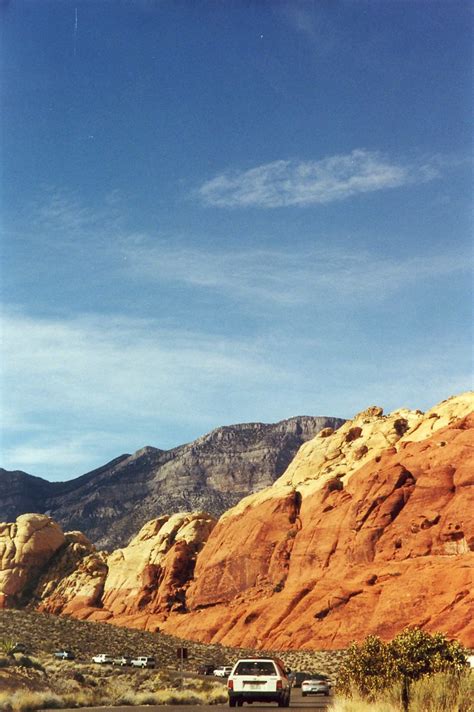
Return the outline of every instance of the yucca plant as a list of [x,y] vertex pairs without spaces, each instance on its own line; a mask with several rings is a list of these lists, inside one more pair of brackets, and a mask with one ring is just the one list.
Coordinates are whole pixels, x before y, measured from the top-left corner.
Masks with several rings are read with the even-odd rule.
[[13,638],[4,637],[6,638],[0,638],[0,652],[9,657],[14,657],[14,653],[17,645]]

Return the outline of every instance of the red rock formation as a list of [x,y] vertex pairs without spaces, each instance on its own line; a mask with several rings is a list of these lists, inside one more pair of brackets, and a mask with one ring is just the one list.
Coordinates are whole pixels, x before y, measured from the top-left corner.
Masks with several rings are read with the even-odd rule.
[[466,394],[442,403],[427,414],[403,410],[384,416],[380,407],[368,409],[333,433],[328,428],[304,446],[286,472],[274,485],[243,500],[216,523],[203,513],[165,516],[147,523],[128,547],[109,554],[91,551],[89,543],[69,534],[35,589],[44,610],[152,630],[156,628],[199,641],[268,648],[339,648],[372,632],[388,639],[408,625],[419,625],[431,631],[440,630],[474,648],[474,625],[471,620],[474,607],[474,433],[473,394]]
[[407,625],[421,625],[430,630],[442,630],[474,647],[474,627],[471,621],[474,599],[474,536],[473,447],[474,415],[469,416],[419,442],[403,441],[398,451],[393,447],[357,471],[344,486],[343,478],[329,483],[303,500],[299,517],[295,517],[294,499],[285,497],[263,501],[219,522],[199,558],[195,581],[188,593],[189,614],[170,619],[162,628],[190,638],[230,645],[269,646],[276,648],[309,647],[341,647],[372,632],[388,638]]

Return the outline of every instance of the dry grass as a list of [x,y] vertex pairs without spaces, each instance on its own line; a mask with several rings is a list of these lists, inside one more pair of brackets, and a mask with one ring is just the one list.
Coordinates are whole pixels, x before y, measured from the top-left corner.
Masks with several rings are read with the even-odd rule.
[[[468,672],[460,676],[451,674],[441,673],[424,677],[411,685],[410,694],[409,712],[474,712],[474,672]],[[351,699],[341,698],[336,698],[331,708],[331,712],[401,712],[403,708],[401,702],[401,686],[396,686],[389,690],[382,692],[374,702],[368,702],[356,697]]]
[[[195,673],[199,665],[211,663],[217,665],[230,664],[240,657],[254,655],[255,650],[227,648],[219,645],[205,645],[162,634],[123,628],[103,623],[93,623],[28,611],[0,610],[0,638],[20,642],[26,646],[28,654],[14,657],[0,656],[0,710],[8,712],[23,712],[47,708],[109,705],[168,704],[215,704],[228,700],[223,680],[185,678],[182,687],[174,672],[177,666],[176,648],[184,645],[189,649],[184,671]],[[274,651],[267,654],[280,656],[291,669],[330,674],[334,682],[342,652],[287,651],[280,653]],[[107,653],[113,656],[126,655],[148,655],[156,658],[157,670],[141,670],[91,664],[92,654]],[[58,661],[53,655],[55,650],[67,648],[75,652],[76,661]]]
[[360,699],[355,698],[351,699],[335,699],[330,708],[331,712],[399,712],[400,708],[387,702],[378,702],[370,703]]
[[[12,610],[0,610],[0,639],[12,639],[27,646],[30,655],[38,657],[40,653],[51,654],[57,649],[68,648],[75,652],[78,661],[89,662],[93,654],[104,652],[115,656],[122,655],[147,655],[156,657],[158,668],[176,667],[176,648],[183,645],[187,647],[189,656],[185,668],[190,671],[195,671],[199,665],[205,663],[230,664],[240,657],[256,653],[252,649],[230,648],[219,645],[208,645],[180,639],[168,635],[119,627],[104,623],[95,623],[28,611]],[[260,651],[261,654],[279,655],[291,669],[325,673],[335,679],[343,651]]]
[[432,712],[474,712],[474,671],[465,675],[459,676],[441,673],[421,679],[412,687],[410,709],[414,712],[424,712],[428,710]]
[[200,689],[198,684],[195,689],[191,685],[182,689],[173,689],[165,688],[159,689],[155,686],[153,691],[146,690],[134,690],[127,683],[117,686],[115,683],[111,685],[99,686],[95,689],[85,689],[70,687],[69,691],[63,690],[62,694],[49,691],[36,691],[20,690],[8,692],[0,692],[0,709],[4,712],[27,712],[31,710],[68,708],[103,705],[113,706],[124,705],[149,705],[184,704],[194,705],[215,704],[227,701],[227,694],[224,687],[220,683],[215,683],[206,690]]

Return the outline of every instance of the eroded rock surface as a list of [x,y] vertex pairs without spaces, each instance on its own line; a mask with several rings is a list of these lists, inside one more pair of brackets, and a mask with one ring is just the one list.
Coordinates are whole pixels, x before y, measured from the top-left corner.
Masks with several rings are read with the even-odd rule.
[[38,609],[53,613],[61,613],[94,620],[112,620],[119,623],[122,616],[133,618],[135,624],[144,627],[149,616],[183,609],[186,588],[193,575],[197,555],[211,532],[216,520],[205,513],[182,513],[170,516],[163,516],[147,523],[127,547],[109,553],[99,552],[85,539],[78,542],[77,533],[66,534],[67,543],[59,553],[36,587],[35,596],[42,599]]
[[38,514],[24,514],[17,519],[15,523],[0,523],[0,607],[6,607],[15,605],[21,602],[21,596],[23,592],[32,586],[45,566],[64,542],[64,535],[60,528],[49,516]]
[[[179,634],[207,641],[274,647],[341,647],[372,632],[387,638],[411,623],[459,637],[467,645],[474,646],[474,630],[470,614],[474,605],[474,516],[473,473],[474,417],[472,413],[456,420],[456,413],[465,414],[473,404],[471,395],[439,405],[437,416],[397,412],[384,420],[380,412],[363,413],[332,435],[322,434],[303,448],[284,476],[269,490],[250,497],[222,517],[198,560],[195,579],[188,592],[189,614],[169,622]],[[354,448],[365,445],[368,451],[359,459],[353,458]],[[397,434],[393,423],[402,418],[406,422]],[[388,441],[384,450],[378,446],[382,437]],[[247,534],[262,544],[253,547]],[[366,461],[371,449],[377,456]],[[329,446],[328,439],[335,438],[334,447]],[[430,420],[429,429],[421,420]],[[429,437],[420,439],[420,431]]]
[[374,405],[337,430],[328,427],[305,445],[280,478],[271,486],[244,499],[216,521],[204,513],[166,515],[150,521],[126,547],[109,554],[97,552],[77,534],[68,534],[37,584],[34,595],[41,598],[43,610],[176,634],[186,638],[229,645],[280,649],[303,648],[340,648],[372,632],[388,639],[407,625],[417,625],[458,638],[468,647],[474,647],[474,487],[474,394],[470,393],[446,400],[427,413],[403,410],[384,416],[381,408]]

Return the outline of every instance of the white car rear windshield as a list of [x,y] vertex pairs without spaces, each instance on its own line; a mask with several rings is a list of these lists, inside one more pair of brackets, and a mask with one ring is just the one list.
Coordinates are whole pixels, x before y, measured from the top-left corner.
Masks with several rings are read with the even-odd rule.
[[275,676],[278,674],[274,664],[269,661],[242,661],[237,666],[234,673],[236,675],[271,675]]

